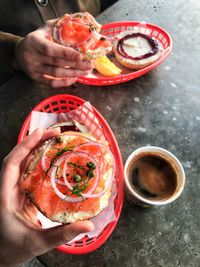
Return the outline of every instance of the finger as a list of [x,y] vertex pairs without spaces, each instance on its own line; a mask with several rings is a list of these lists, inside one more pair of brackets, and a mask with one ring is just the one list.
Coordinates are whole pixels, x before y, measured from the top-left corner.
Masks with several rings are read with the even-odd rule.
[[63,46],[63,45],[58,44],[45,38],[43,34],[41,34],[37,33],[39,34],[34,34],[32,37],[32,46],[38,51],[43,54],[48,56],[58,58],[62,58],[71,61],[75,61],[79,62],[82,60],[82,56],[79,52],[72,48]]
[[[61,130],[59,127],[55,128],[46,130],[43,131],[43,135],[41,139],[41,141],[44,141],[60,134]],[[32,155],[31,154],[25,158],[21,163],[20,170],[21,175],[25,172],[29,164],[31,159],[32,159]]]
[[40,226],[39,222],[37,218],[38,209],[36,207],[30,200],[28,197],[25,197],[23,207],[21,213],[23,213],[23,215],[26,219],[30,221],[34,224],[38,226]]
[[60,133],[60,131],[57,127],[56,129],[52,129],[44,131],[45,130],[39,129],[35,130],[32,134],[28,136],[12,150],[4,160],[2,170],[2,188],[3,188],[9,192],[12,191],[12,187],[14,187],[17,183],[19,179],[20,174],[20,170],[21,164],[35,147],[37,146],[39,142],[49,138],[56,135]]
[[38,66],[37,62],[41,62],[42,63],[45,65],[47,65],[59,67],[70,67],[74,69],[81,70],[90,70],[90,72],[93,68],[93,63],[90,61],[83,61],[79,62],[71,61],[59,58],[54,58],[47,56],[44,55],[40,53],[36,54],[34,58],[35,66],[36,71]]
[[59,19],[58,18],[56,19],[47,20],[45,24],[46,27],[52,28]]
[[41,141],[43,141],[51,138],[52,137],[59,135],[61,132],[61,131],[60,127],[56,127],[58,128],[52,128],[48,129],[43,132],[43,137],[42,135]]
[[13,199],[13,194],[17,191],[13,189],[15,188],[18,182],[20,175],[20,166],[21,162],[25,159],[30,152],[37,144],[41,139],[42,138],[43,130],[41,129],[37,129],[39,130],[34,131],[31,135],[27,137],[11,151],[5,159],[4,159],[1,172],[0,187],[0,191],[4,193],[1,194],[2,199],[0,199],[6,203],[9,203],[10,199]]
[[10,165],[18,166],[16,167],[20,166],[21,163],[35,146],[38,144],[41,139],[43,135],[43,130],[41,129],[36,129],[32,134],[28,136],[11,151],[6,158],[6,160],[5,161],[7,169]]
[[67,225],[58,226],[56,227],[43,230],[37,231],[37,239],[41,246],[41,253],[43,253],[51,249],[68,242],[78,235],[82,233],[93,231],[95,228],[92,222],[88,221],[83,221],[81,222],[77,222]]
[[39,74],[40,73],[51,76],[58,78],[75,77],[85,76],[86,75],[90,73],[90,70],[78,70],[69,68],[65,68],[55,67],[47,65],[38,65],[36,70]]
[[44,75],[40,73],[35,73],[33,74],[32,75],[32,79],[38,82],[49,86],[54,88],[67,87],[71,85],[77,81],[77,78],[58,78],[52,77],[45,75]]

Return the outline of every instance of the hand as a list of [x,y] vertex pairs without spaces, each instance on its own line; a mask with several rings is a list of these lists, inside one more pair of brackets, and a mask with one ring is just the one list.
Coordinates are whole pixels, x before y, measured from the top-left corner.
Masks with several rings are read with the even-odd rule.
[[86,75],[92,70],[92,63],[89,61],[83,61],[82,56],[79,52],[72,48],[63,46],[52,41],[51,32],[56,20],[51,20],[46,22],[45,26],[29,34],[24,38],[20,40],[16,43],[14,65],[15,69],[24,71],[29,77],[38,82],[48,85],[52,87],[63,87],[68,86],[76,82],[77,78],[78,77]]
[[29,202],[25,196],[19,189],[18,181],[24,165],[25,160],[32,149],[41,141],[50,138],[59,134],[58,129],[52,129],[44,131],[42,129],[38,129],[16,146],[4,160],[0,176],[0,266],[11,266],[22,262],[28,259],[39,255],[70,240],[80,233],[94,230],[93,224],[89,221],[78,222],[68,225],[63,225],[48,229],[43,229],[37,224],[36,213],[36,208]]

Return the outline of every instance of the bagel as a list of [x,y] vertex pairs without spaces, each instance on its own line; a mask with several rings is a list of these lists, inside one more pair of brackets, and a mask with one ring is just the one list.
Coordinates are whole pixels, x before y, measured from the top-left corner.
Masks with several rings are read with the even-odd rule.
[[90,133],[86,133],[73,131],[70,125],[70,131],[66,131],[65,125],[65,131],[58,136],[44,142],[29,155],[28,164],[25,172],[21,175],[20,182],[20,191],[25,192],[38,209],[41,212],[48,218],[53,221],[63,223],[69,223],[89,219],[97,215],[108,205],[111,195],[115,172],[115,160],[110,150],[107,142],[98,140]]
[[72,47],[78,51],[82,54],[84,59],[94,59],[102,56],[112,51],[112,44],[111,39],[99,33],[101,28],[101,24],[96,21],[93,16],[86,12],[82,13],[82,12],[71,14],[66,14],[57,21],[53,28],[52,35],[54,42],[58,43],[67,47]]
[[115,36],[115,39],[113,43],[113,50],[116,58],[119,63],[128,69],[137,70],[144,68],[150,65],[156,61],[161,57],[163,50],[162,46],[157,39],[146,34],[133,30],[128,30],[130,31],[125,31]]

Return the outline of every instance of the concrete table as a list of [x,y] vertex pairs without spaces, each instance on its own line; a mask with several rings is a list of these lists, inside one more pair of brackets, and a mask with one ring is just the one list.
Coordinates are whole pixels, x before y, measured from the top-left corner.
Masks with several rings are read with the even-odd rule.
[[[157,266],[170,267],[180,266],[189,267],[195,267],[200,266],[200,214],[199,210],[200,196],[200,181],[199,177],[200,167],[200,76],[199,72],[200,28],[199,16],[200,12],[200,2],[196,0],[157,1],[142,0],[138,1],[126,0],[120,0],[99,16],[99,21],[105,23],[114,21],[135,20],[144,21],[156,24],[164,28],[171,34],[174,44],[173,51],[170,57],[160,66],[146,75],[127,83],[105,87],[96,87],[78,84],[61,90],[49,88],[35,83],[23,75],[18,75],[0,87],[0,111],[1,147],[0,154],[1,160],[16,143],[18,134],[22,124],[27,115],[36,104],[45,98],[55,94],[66,93],[73,94],[91,102],[102,114],[106,118],[117,138],[124,162],[133,150],[139,147],[151,144],[168,149],[178,157],[185,168],[187,183],[184,191],[180,198],[172,204],[158,208],[145,209],[131,205],[125,200],[120,220],[113,234],[101,248],[91,254],[77,256],[64,254],[57,251],[51,251],[38,258],[41,263],[49,267],[63,266],[78,267],[96,266],[153,267]],[[26,266],[41,266],[36,260]]]

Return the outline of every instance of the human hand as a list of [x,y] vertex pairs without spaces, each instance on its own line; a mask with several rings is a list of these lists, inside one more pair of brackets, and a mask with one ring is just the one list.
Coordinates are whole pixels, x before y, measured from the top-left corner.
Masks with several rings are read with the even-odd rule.
[[21,39],[16,43],[15,52],[15,57],[13,65],[17,70],[21,70],[34,80],[41,83],[48,85],[52,87],[63,87],[68,86],[76,82],[78,77],[86,75],[92,70],[92,63],[89,61],[83,61],[82,56],[79,52],[72,48],[63,46],[52,41],[51,33],[53,27],[57,20],[50,20],[46,22],[45,26],[34,31],[28,34],[25,38]]
[[74,238],[78,234],[94,230],[93,224],[89,221],[76,222],[72,224],[59,226],[48,229],[43,229],[37,224],[36,213],[36,209],[31,202],[27,202],[27,199],[24,193],[19,190],[19,178],[22,171],[23,171],[25,160],[30,152],[39,142],[57,135],[59,134],[58,129],[54,129],[46,130],[38,129],[16,146],[4,160],[0,176],[0,266],[6,267],[7,266],[12,266],[28,259],[39,255]]

